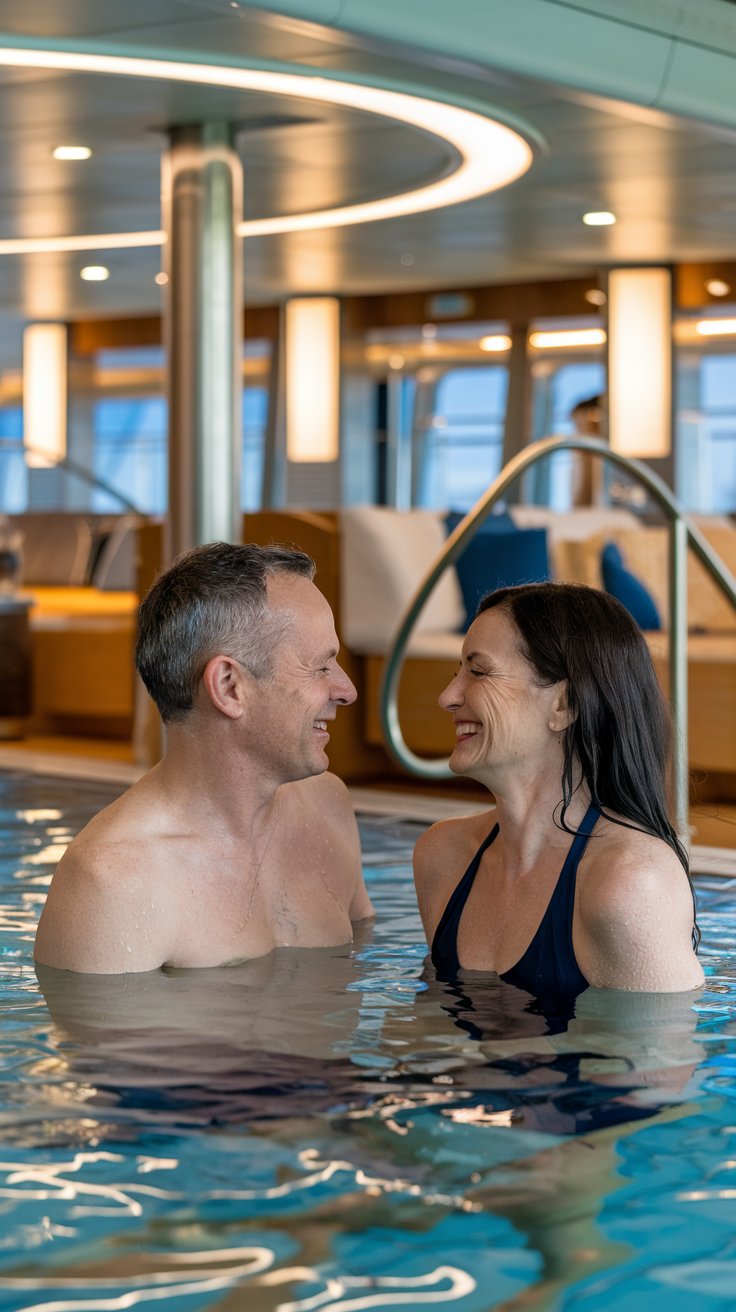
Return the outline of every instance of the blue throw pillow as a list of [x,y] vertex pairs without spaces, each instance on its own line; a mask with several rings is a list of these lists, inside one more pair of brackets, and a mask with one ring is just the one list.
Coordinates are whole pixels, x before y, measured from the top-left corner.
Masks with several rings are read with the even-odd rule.
[[655,602],[645,585],[633,574],[625,568],[620,551],[615,543],[609,542],[604,546],[601,556],[601,566],[604,588],[625,607],[643,630],[661,630],[661,619]]
[[[494,510],[484,522],[478,534],[494,533],[504,531],[514,531],[516,527],[514,521],[508,512]],[[450,510],[445,517],[446,530],[448,537],[465,517],[467,512]]]
[[[546,530],[542,528],[518,529],[508,514],[491,515],[457,561],[456,566],[466,611],[465,629],[472,622],[479,600],[486,593],[505,586],[546,581],[550,578]],[[446,519],[449,533],[464,516],[452,512]]]

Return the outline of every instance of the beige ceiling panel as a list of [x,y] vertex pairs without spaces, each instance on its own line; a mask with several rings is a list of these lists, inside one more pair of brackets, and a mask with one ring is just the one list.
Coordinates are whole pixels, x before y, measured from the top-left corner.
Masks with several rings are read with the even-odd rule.
[[101,35],[115,35],[132,27],[160,21],[178,21],[186,17],[193,17],[202,5],[186,0],[60,0],[2,0],[0,23],[3,33],[39,38],[91,37]]

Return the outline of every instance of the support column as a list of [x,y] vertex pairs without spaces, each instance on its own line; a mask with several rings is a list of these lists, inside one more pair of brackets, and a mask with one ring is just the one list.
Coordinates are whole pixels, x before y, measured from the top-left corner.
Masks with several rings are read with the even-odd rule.
[[168,360],[169,508],[166,550],[168,559],[185,549],[213,540],[239,541],[241,536],[240,487],[241,448],[242,244],[235,229],[242,216],[242,167],[234,146],[234,131],[230,124],[220,122],[171,129],[170,149],[163,165],[163,210],[167,236],[166,259],[168,278],[165,301],[165,336]]
[[[530,379],[528,357],[528,323],[513,325],[511,329],[511,346],[508,368],[509,372],[506,414],[504,428],[502,468],[527,445],[530,439],[529,427],[530,409]],[[514,483],[508,491],[506,498],[507,504],[516,504],[525,499],[525,486],[523,480]]]

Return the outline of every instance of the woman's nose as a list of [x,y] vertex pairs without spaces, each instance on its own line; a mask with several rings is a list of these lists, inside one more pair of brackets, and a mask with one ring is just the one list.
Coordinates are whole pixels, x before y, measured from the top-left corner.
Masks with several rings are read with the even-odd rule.
[[457,675],[441,693],[438,699],[439,704],[441,708],[450,711],[461,705],[463,700]]

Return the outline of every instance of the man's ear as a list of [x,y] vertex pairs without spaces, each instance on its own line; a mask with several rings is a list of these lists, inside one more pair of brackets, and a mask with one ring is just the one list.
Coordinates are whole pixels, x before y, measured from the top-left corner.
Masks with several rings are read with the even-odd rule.
[[568,686],[566,681],[562,681],[555,685],[550,717],[548,724],[552,732],[563,732],[577,719],[569,707]]
[[252,677],[244,667],[232,657],[219,653],[208,661],[202,677],[202,685],[213,706],[229,718],[236,719],[241,717],[246,709],[248,697],[248,682]]

